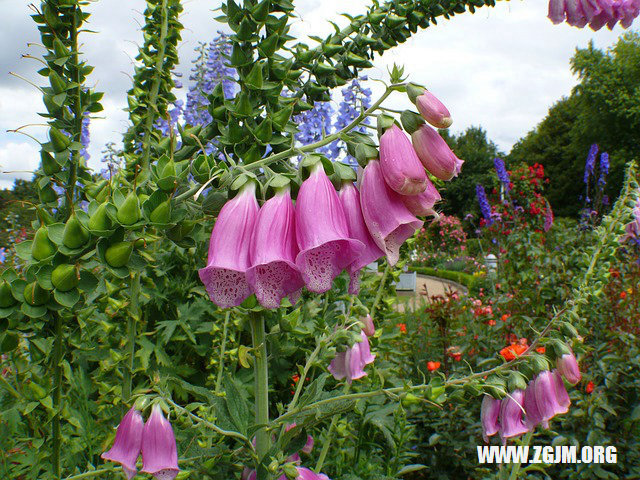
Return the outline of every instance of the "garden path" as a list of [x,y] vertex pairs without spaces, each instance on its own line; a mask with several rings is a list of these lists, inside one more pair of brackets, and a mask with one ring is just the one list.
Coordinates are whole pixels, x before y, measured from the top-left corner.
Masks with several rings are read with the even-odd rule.
[[436,277],[418,274],[417,277],[417,285],[416,292],[398,292],[398,303],[396,303],[396,309],[403,313],[407,308],[412,311],[419,307],[424,302],[429,302],[432,296],[443,295],[450,290],[466,296],[468,292],[467,288],[455,282],[448,280]]

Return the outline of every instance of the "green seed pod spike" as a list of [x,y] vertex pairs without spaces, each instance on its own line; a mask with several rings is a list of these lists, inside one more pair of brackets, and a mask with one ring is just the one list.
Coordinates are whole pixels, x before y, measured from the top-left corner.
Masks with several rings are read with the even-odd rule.
[[12,306],[16,303],[16,299],[13,297],[9,283],[6,281],[0,281],[0,308],[7,308]]
[[139,200],[135,192],[130,192],[117,210],[117,220],[123,225],[132,225],[139,221],[141,216]]
[[89,239],[89,234],[79,221],[74,213],[67,221],[63,233],[63,244],[67,247],[71,249],[79,248],[86,244]]
[[62,292],[66,292],[76,287],[79,282],[78,273],[74,265],[65,264],[61,264],[54,269],[51,275],[51,281],[53,286],[58,290]]
[[132,253],[133,249],[133,244],[130,242],[119,242],[108,247],[105,253],[105,258],[107,262],[110,266],[115,268],[124,267],[128,263]]
[[107,204],[103,202],[93,214],[90,218],[88,224],[89,229],[93,231],[105,231],[111,229],[112,225],[112,222],[107,213]]
[[44,304],[48,302],[50,296],[49,292],[45,290],[36,282],[32,282],[26,286],[23,293],[25,300],[29,305],[34,306],[39,306]]
[[31,255],[35,260],[40,261],[45,259],[55,254],[56,250],[55,246],[48,237],[48,230],[45,226],[41,226],[36,232],[33,241],[31,249]]

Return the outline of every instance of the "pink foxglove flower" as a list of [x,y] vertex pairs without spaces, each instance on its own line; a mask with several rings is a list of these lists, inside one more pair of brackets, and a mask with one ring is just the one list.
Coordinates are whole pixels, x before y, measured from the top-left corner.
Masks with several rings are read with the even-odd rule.
[[574,355],[572,351],[562,355],[557,361],[557,370],[570,384],[575,385],[580,381],[581,377],[581,373],[578,364],[577,360]]
[[441,196],[431,181],[428,180],[427,188],[421,193],[417,195],[405,196],[403,195],[401,198],[406,207],[413,215],[420,216],[438,216],[434,208],[434,207],[437,202],[441,200]]
[[126,475],[129,480],[135,476],[137,472],[136,462],[140,454],[141,448],[144,423],[142,416],[133,406],[123,418],[117,429],[115,439],[112,448],[101,455],[101,458],[112,461],[121,465]]
[[542,423],[548,429],[548,422],[543,420],[537,405],[535,390],[535,379],[529,382],[524,394],[525,422],[529,430],[533,430],[539,423]]
[[430,124],[437,128],[448,128],[453,122],[450,113],[443,103],[429,91],[426,91],[416,98],[416,105],[422,117]]
[[178,466],[177,446],[173,430],[170,423],[165,417],[160,407],[157,404],[152,407],[152,412],[144,426],[141,448],[142,452],[143,467],[142,472],[153,475],[158,480],[173,480],[178,474],[180,470]]
[[370,347],[367,335],[361,331],[361,341],[356,343],[344,352],[339,352],[331,362],[328,369],[337,381],[345,378],[350,385],[354,379],[358,379],[367,375],[363,368],[373,362],[376,356],[371,354]]
[[580,28],[584,27],[588,24],[595,32],[606,25],[609,29],[613,29],[615,25],[619,22],[623,28],[628,28],[636,17],[640,14],[640,0],[550,0],[548,17],[553,23],[558,24],[565,21],[570,25]]
[[503,440],[509,438],[521,435],[529,431],[527,426],[524,421],[524,392],[521,390],[515,390],[501,401],[500,418],[500,435]]
[[394,124],[384,132],[380,138],[380,162],[382,173],[387,184],[391,189],[402,195],[415,195],[424,191],[426,187],[427,176],[414,149],[406,135],[398,126]]
[[544,371],[538,374],[535,380],[534,390],[536,402],[541,421],[546,428],[548,421],[558,414],[563,414],[567,412],[570,402],[565,387],[559,374],[554,369],[554,372],[548,371]]
[[464,162],[456,156],[438,132],[428,125],[421,125],[419,129],[412,134],[413,145],[422,164],[429,172],[439,179],[447,181],[458,175]]
[[208,253],[207,266],[199,270],[199,275],[206,288],[211,300],[221,308],[227,308],[240,305],[252,292],[246,277],[246,272],[250,265],[249,253],[253,229],[258,213],[258,204],[255,197],[255,182],[247,182],[236,196],[225,204],[219,214],[211,235]]
[[375,326],[372,318],[370,314],[368,314],[360,321],[364,324],[363,325],[362,331],[369,337],[373,336],[375,333]]
[[251,242],[250,257],[252,266],[247,271],[247,279],[261,305],[266,308],[279,308],[282,298],[300,290],[305,284],[294,262],[298,252],[295,234],[295,211],[288,187],[277,192],[274,197],[266,201],[259,211],[255,225]]
[[399,250],[403,243],[416,232],[424,224],[410,212],[404,204],[401,196],[388,187],[382,175],[380,162],[372,161],[367,164],[362,175],[361,196],[361,204],[363,217],[370,233],[378,246],[386,255],[390,265],[395,265],[399,259]]
[[489,442],[489,437],[495,435],[500,430],[499,417],[501,406],[501,401],[489,395],[484,395],[481,407],[481,419],[483,434],[483,438],[485,442]]
[[309,178],[302,183],[297,198],[295,210],[297,243],[300,251],[296,258],[296,264],[308,289],[313,292],[322,293],[330,289],[334,278],[340,274],[342,270],[359,258],[364,247],[363,243],[350,237],[347,222],[341,202],[320,161],[312,169]]
[[350,237],[363,243],[364,248],[360,256],[348,266],[350,277],[349,293],[355,295],[359,293],[359,275],[362,268],[384,256],[384,252],[379,248],[369,232],[365,223],[362,213],[360,199],[360,194],[352,182],[345,182],[339,192],[339,196],[342,203],[348,226]]

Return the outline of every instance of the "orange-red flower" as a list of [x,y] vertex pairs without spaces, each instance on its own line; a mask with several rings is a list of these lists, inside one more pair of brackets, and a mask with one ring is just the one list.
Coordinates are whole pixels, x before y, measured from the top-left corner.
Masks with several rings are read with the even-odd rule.
[[528,346],[525,344],[512,343],[512,344],[500,350],[500,354],[502,355],[505,360],[510,361],[516,358],[522,354],[527,350]]
[[402,333],[407,333],[406,324],[404,323],[398,323],[396,326],[399,328]]
[[506,313],[502,315],[501,318],[502,321],[505,322],[509,319],[511,315]]
[[434,371],[440,368],[441,364],[440,362],[428,361],[427,364],[427,369],[430,371]]
[[496,325],[496,321],[493,319],[491,319],[487,322],[489,326],[494,326]]
[[539,347],[537,347],[536,350],[538,353],[543,354],[546,352],[546,348],[543,346]]
[[620,294],[620,298],[623,299],[625,299],[627,295],[626,291],[622,291]]
[[594,385],[593,381],[589,381],[587,385],[586,386],[585,390],[587,394],[591,394],[592,393],[594,389]]

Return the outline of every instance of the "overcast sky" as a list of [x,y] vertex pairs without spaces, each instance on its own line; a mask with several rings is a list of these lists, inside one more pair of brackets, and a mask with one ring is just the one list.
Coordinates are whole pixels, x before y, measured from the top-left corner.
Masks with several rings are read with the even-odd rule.
[[[374,68],[367,72],[370,78],[387,79],[387,65],[402,64],[412,80],[426,85],[447,105],[454,119],[452,130],[457,133],[472,125],[483,125],[491,139],[506,153],[516,141],[542,120],[550,106],[563,96],[569,94],[576,81],[569,68],[569,61],[576,47],[585,47],[591,39],[597,47],[606,48],[612,45],[624,30],[617,26],[612,33],[605,29],[595,33],[588,29],[576,29],[565,24],[554,27],[546,17],[547,2],[543,0],[501,2],[494,8],[481,8],[474,14],[464,14],[417,33],[410,40],[376,59]],[[39,161],[39,144],[23,135],[7,132],[23,125],[43,122],[37,113],[43,111],[40,93],[33,87],[8,73],[14,72],[41,85],[43,79],[35,73],[40,65],[37,61],[20,58],[22,54],[40,55],[42,51],[38,46],[27,47],[28,42],[38,42],[37,30],[29,15],[28,0],[0,0],[3,14],[0,24],[0,172],[0,188],[10,188],[14,178],[30,178]],[[127,126],[126,93],[131,83],[132,61],[141,38],[140,24],[145,1],[139,0],[100,0],[88,7],[92,14],[89,28],[100,33],[83,35],[83,51],[89,63],[96,67],[89,81],[99,91],[105,92],[103,103],[105,111],[91,122],[90,166],[98,166],[102,148],[109,140],[118,143]],[[185,86],[198,41],[209,41],[222,26],[213,19],[220,1],[204,0],[186,0],[182,21],[185,27],[179,49]],[[326,35],[332,30],[327,18],[345,24],[336,13],[361,13],[369,2],[362,0],[297,0],[298,19],[292,32],[299,37],[309,34]],[[45,138],[46,130],[43,126],[30,126],[22,130],[40,139]],[[391,98],[390,105],[407,106],[405,96],[399,95]],[[380,91],[375,82],[369,82],[375,93]],[[184,88],[178,95],[185,96]]]

